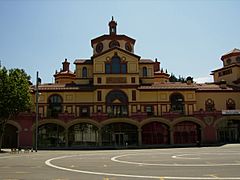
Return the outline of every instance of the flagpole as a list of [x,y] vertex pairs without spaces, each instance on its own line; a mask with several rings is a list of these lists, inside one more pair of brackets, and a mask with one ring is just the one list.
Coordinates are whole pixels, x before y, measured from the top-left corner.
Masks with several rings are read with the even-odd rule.
[[38,72],[37,70],[36,85],[36,95],[35,93],[36,97],[36,114],[35,129],[35,152],[37,152],[38,148],[38,116],[39,114],[38,101],[39,94],[38,89],[38,82],[39,84],[38,80],[39,82]]

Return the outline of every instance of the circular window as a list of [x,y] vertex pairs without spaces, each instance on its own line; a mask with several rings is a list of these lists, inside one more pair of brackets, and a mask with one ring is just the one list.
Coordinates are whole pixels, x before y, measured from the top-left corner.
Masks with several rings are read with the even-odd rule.
[[130,52],[132,51],[132,49],[131,44],[127,42],[125,45],[125,49]]
[[237,57],[236,60],[236,62],[240,63],[240,57]]
[[231,63],[231,59],[227,59],[226,61],[227,65],[230,65]]
[[114,40],[110,42],[109,45],[110,48],[117,47],[121,46],[120,45],[118,41]]
[[96,47],[96,52],[98,53],[102,52],[103,48],[103,43],[98,43]]

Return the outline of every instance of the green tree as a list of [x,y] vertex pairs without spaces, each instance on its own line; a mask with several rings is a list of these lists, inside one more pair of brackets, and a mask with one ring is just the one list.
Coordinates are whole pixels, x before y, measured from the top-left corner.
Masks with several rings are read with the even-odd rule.
[[30,88],[29,84],[30,76],[27,75],[24,70],[20,69],[12,69],[8,70],[4,67],[0,67],[0,152],[1,150],[5,126],[8,121],[8,120],[13,119],[21,112],[23,112],[30,109],[31,105],[30,92]]
[[169,81],[172,82],[180,82],[185,83],[186,82],[186,78],[184,78],[184,77],[179,75],[178,79],[172,72],[169,78]]

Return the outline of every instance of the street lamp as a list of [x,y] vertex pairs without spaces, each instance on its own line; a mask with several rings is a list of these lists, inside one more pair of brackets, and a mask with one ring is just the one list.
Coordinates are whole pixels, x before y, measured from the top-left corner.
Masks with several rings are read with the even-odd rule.
[[38,72],[37,70],[36,83],[36,95],[35,93],[36,101],[36,114],[35,129],[35,152],[37,152],[38,146],[38,124],[39,114],[38,101],[39,95],[39,91],[38,86],[40,82],[41,84],[41,79],[39,77]]

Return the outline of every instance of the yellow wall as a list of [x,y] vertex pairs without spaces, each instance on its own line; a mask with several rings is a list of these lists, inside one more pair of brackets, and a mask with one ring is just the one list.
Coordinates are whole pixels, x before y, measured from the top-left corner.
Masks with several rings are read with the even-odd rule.
[[205,101],[209,98],[213,100],[215,104],[215,109],[218,110],[222,110],[226,109],[226,101],[230,98],[234,100],[236,104],[236,109],[240,109],[240,98],[239,93],[235,92],[202,92],[198,92],[196,95],[196,106],[197,110],[203,109],[204,111],[205,109]]

